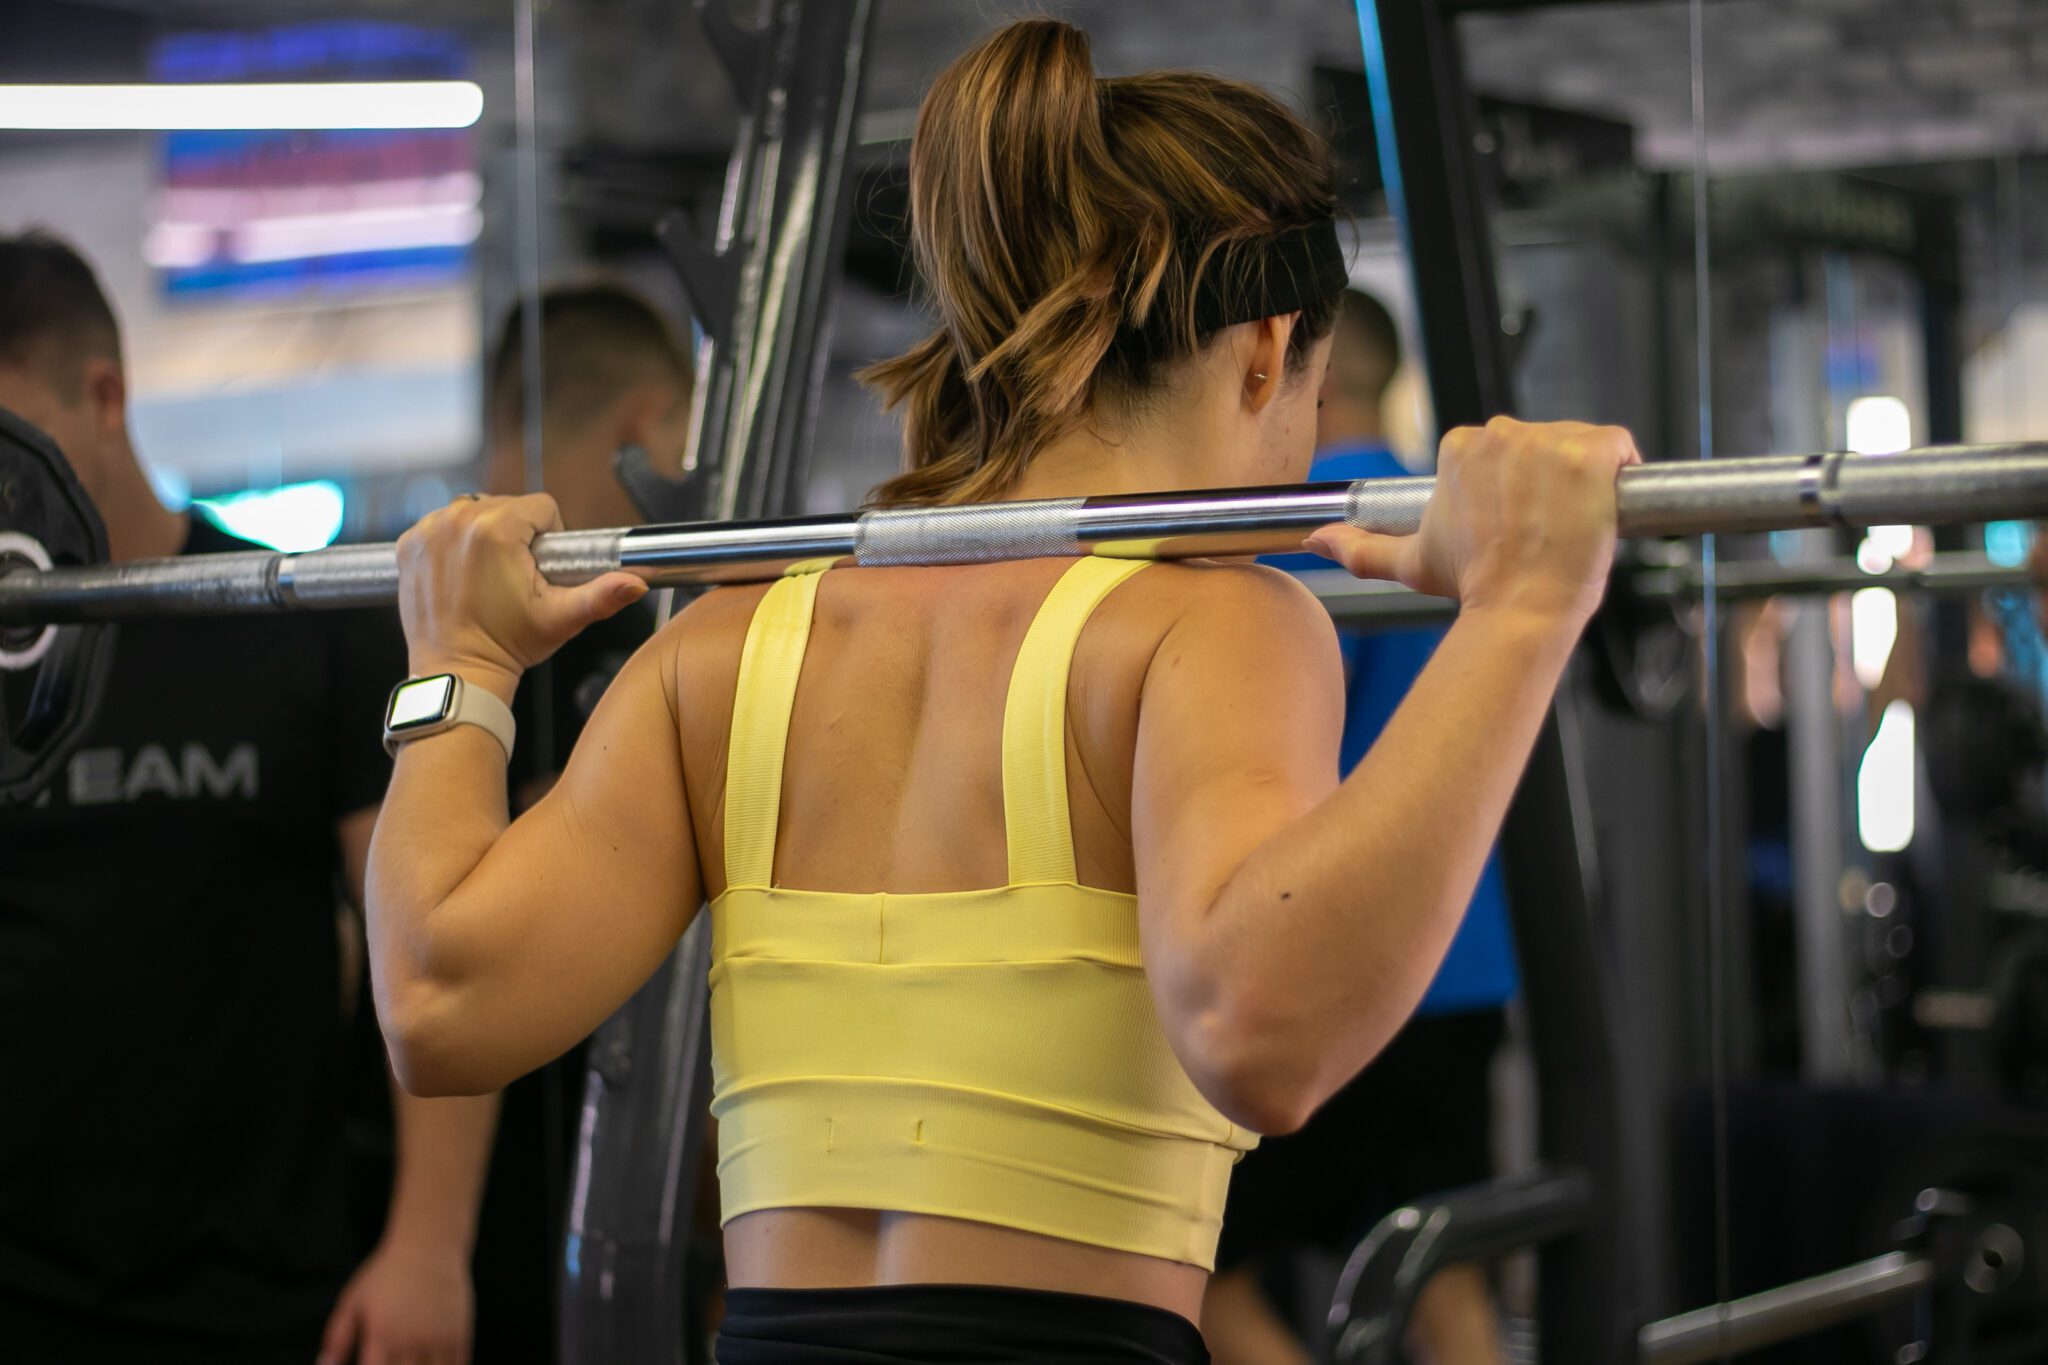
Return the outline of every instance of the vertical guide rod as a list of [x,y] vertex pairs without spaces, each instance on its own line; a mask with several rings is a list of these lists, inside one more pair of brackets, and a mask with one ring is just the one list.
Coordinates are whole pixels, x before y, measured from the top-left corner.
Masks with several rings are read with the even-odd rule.
[[[516,256],[520,298],[522,395],[521,416],[523,483],[527,493],[543,491],[544,401],[545,368],[543,355],[541,210],[539,181],[536,0],[517,0],[514,22]],[[531,678],[529,751],[537,756],[543,770],[554,764],[553,670],[535,669]]]
[[[1510,918],[1537,1077],[1539,1157],[1556,1172],[1585,1174],[1590,1194],[1576,1231],[1541,1244],[1538,1255],[1544,1356],[1581,1365],[1617,1365],[1633,1351],[1621,1334],[1635,1302],[1620,1220],[1629,1194],[1618,1138],[1617,1056],[1605,962],[1592,931],[1603,878],[1589,832],[1582,736],[1559,723],[1574,705],[1574,669],[1568,671],[1552,714],[1539,735],[1502,833]],[[1383,182],[1405,246],[1434,413],[1441,427],[1480,422],[1515,407],[1495,279],[1494,248],[1477,171],[1471,103],[1464,79],[1453,5],[1444,0],[1357,0],[1361,38]]]
[[[761,28],[739,30],[717,0],[696,0],[696,13],[743,106],[713,251],[683,239],[664,239],[699,310],[711,345],[699,352],[710,363],[693,406],[692,458],[716,478],[717,509],[725,516],[758,519],[795,510],[829,335],[846,164],[874,0],[760,0]],[[662,967],[595,1036],[580,1132],[575,1202],[562,1288],[564,1365],[695,1365],[707,1351],[705,1325],[691,1313],[705,1298],[691,1258],[697,1178],[709,1098],[709,915],[701,913]],[[651,533],[614,531],[582,544],[582,569],[623,558],[626,539]],[[686,572],[649,578],[671,584],[705,581]]]
[[[1707,763],[1705,787],[1706,923],[1708,962],[1708,997],[1716,1298],[1725,1301],[1731,1294],[1728,1121],[1729,1054],[1727,997],[1730,972],[1726,897],[1726,831],[1721,620],[1718,586],[1718,541],[1712,534],[1702,538],[1701,554],[1704,743]],[[1698,458],[1706,462],[1714,457],[1711,270],[1703,0],[1688,0],[1688,45],[1693,155],[1692,177]]]

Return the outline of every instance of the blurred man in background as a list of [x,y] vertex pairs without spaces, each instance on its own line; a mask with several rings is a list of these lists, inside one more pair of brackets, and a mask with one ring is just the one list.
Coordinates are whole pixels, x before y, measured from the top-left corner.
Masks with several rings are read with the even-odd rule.
[[[643,520],[618,478],[614,459],[627,446],[644,450],[652,469],[671,479],[679,477],[688,437],[693,385],[689,354],[675,330],[645,298],[622,284],[601,281],[554,286],[543,293],[540,309],[540,382],[541,490],[553,495],[570,530],[631,525]],[[584,1075],[584,1048],[509,1086],[482,1219],[484,1231],[476,1269],[479,1299],[478,1358],[487,1365],[540,1365],[554,1360],[556,1281],[564,1231],[567,1186]],[[511,774],[516,803],[522,809],[546,794],[610,679],[655,628],[651,600],[589,627],[523,680],[514,705],[520,739]],[[486,490],[494,495],[528,492],[526,449],[528,410],[524,306],[515,306],[504,320],[486,363]]]
[[[1498,855],[1489,860],[1466,917],[1415,1018],[1361,1074],[1293,1136],[1266,1140],[1236,1168],[1202,1326],[1218,1365],[1308,1365],[1311,1357],[1275,1303],[1293,1304],[1301,1295],[1288,1284],[1289,1256],[1304,1252],[1342,1259],[1384,1214],[1409,1201],[1491,1178],[1491,1068],[1517,981]],[[1398,329],[1384,307],[1369,295],[1351,289],[1338,319],[1318,417],[1318,453],[1311,480],[1351,480],[1408,475],[1387,444],[1386,396],[1402,361]],[[1439,628],[1344,635],[1348,696],[1340,766],[1348,774],[1383,729],[1444,635]],[[1483,1267],[1457,1264],[1438,1273],[1417,1297],[1409,1340],[1427,1365],[1496,1365],[1503,1360],[1498,1321]],[[1328,562],[1306,555],[1273,560],[1291,572],[1329,568]]]
[[[73,1365],[295,1365],[352,1360],[454,1364],[468,1359],[472,1326],[470,1254],[496,1099],[395,1099],[396,1169],[381,1237],[367,1261],[352,1265],[340,1112],[346,972],[336,907],[343,893],[359,904],[369,839],[390,770],[381,742],[384,699],[406,669],[395,617],[389,611],[207,620],[167,617],[122,623],[109,679],[88,736],[55,782],[30,805],[0,809],[0,1090],[11,1106],[0,1139],[0,1356]],[[60,240],[33,232],[0,239],[0,405],[52,436],[102,515],[113,560],[259,549],[158,502],[130,441],[123,351],[115,316],[89,264]]]
[[[541,489],[555,497],[567,528],[588,529],[632,524],[642,519],[613,470],[614,456],[625,446],[644,449],[655,469],[678,478],[688,438],[693,380],[690,356],[678,334],[645,298],[622,284],[600,281],[551,287],[543,293],[540,309],[541,388],[538,414],[542,448]],[[527,399],[524,307],[515,305],[503,323],[489,361],[486,392],[486,492],[512,496],[529,490],[526,465]]]
[[[643,520],[614,468],[621,451],[638,447],[656,472],[679,479],[689,433],[693,378],[691,361],[678,335],[646,299],[622,284],[603,281],[551,287],[543,293],[540,309],[540,388],[537,417],[542,453],[539,490],[530,489],[527,464],[528,408],[524,306],[515,306],[505,319],[490,356],[487,373],[485,491],[495,496],[542,490],[556,498],[565,528],[576,530],[633,525]],[[571,641],[522,687],[516,706],[521,734],[534,740],[514,763],[514,783],[522,806],[545,792],[610,677],[653,628],[652,602],[595,625]]]

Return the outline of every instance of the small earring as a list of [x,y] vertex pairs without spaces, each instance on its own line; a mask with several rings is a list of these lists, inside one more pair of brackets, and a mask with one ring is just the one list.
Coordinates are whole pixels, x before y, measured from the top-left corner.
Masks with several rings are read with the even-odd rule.
[[1266,381],[1268,377],[1266,373],[1262,372],[1255,372],[1254,376],[1255,380],[1262,383]]

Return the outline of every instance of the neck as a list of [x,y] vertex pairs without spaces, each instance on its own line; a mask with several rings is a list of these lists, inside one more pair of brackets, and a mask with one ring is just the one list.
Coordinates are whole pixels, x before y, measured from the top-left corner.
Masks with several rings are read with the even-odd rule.
[[1384,442],[1385,430],[1377,405],[1368,406],[1340,398],[1331,398],[1326,400],[1318,425],[1318,448],[1323,449],[1344,446],[1378,444]]
[[88,490],[106,528],[110,558],[115,562],[177,555],[183,548],[190,528],[188,515],[165,508],[133,457],[112,462]]
[[1185,420],[1133,425],[1129,433],[1108,433],[1088,423],[1048,444],[1037,453],[1006,497],[1018,500],[1158,492],[1190,488],[1231,486],[1244,480],[1233,474],[1229,453],[1214,434],[1219,424],[1193,416]]

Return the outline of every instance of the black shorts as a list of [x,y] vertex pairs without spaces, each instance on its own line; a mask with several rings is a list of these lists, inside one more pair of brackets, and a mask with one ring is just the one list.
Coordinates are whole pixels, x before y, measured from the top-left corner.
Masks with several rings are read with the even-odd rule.
[[1506,1028],[1501,1009],[1415,1017],[1359,1076],[1323,1106],[1298,1133],[1262,1141],[1234,1170],[1217,1257],[1218,1271],[1271,1251],[1307,1246],[1342,1255],[1350,1250],[1388,1211],[1414,1200],[1492,1177],[1490,1067]]
[[1109,1365],[1208,1365],[1209,1355],[1195,1324],[1168,1310],[1127,1301],[1037,1290],[975,1285],[912,1285],[808,1290],[728,1288],[715,1351],[716,1365],[1022,1365],[1027,1362],[1086,1361]]

